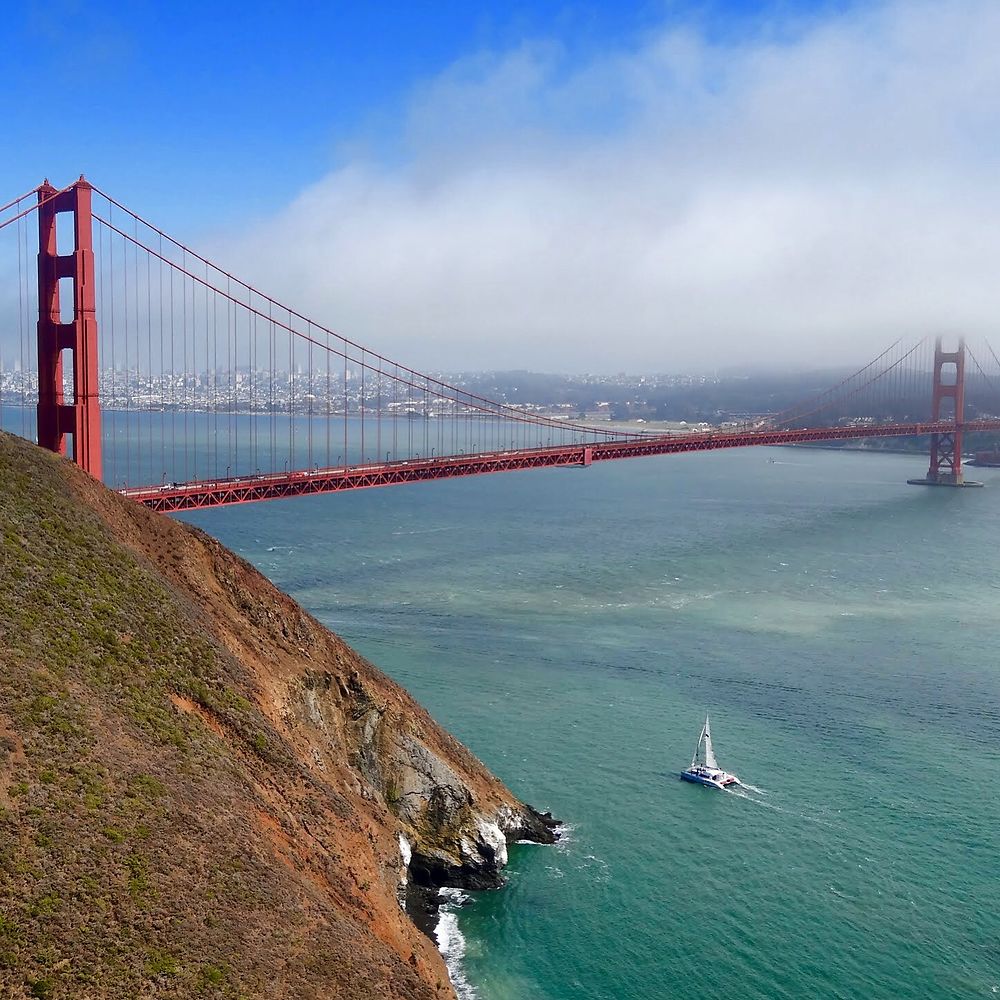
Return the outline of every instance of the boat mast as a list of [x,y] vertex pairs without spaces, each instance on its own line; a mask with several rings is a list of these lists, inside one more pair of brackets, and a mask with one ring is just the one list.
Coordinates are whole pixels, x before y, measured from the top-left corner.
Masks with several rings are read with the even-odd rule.
[[708,724],[708,716],[706,716],[706,723],[699,735],[695,750],[692,759],[691,767],[693,768],[695,765],[699,763],[698,757],[701,750],[702,744],[705,737]]

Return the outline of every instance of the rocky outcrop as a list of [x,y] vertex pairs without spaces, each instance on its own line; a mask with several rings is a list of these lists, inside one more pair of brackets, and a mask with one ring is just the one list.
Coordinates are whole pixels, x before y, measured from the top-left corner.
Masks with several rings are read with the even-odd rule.
[[386,695],[385,687],[367,684],[357,668],[343,675],[307,673],[303,681],[300,705],[287,704],[288,715],[298,714],[324,735],[311,734],[311,758],[320,762],[343,746],[366,794],[378,796],[399,823],[401,898],[416,902],[425,928],[429,902],[426,894],[405,893],[406,886],[433,890],[444,887],[482,890],[502,887],[508,844],[522,839],[547,845],[559,838],[556,820],[517,800],[465,750],[409,707]]
[[412,856],[410,871],[416,884],[431,887],[450,886],[475,890],[498,888],[503,882],[501,872],[507,861],[507,843],[519,839],[530,839],[545,843],[555,842],[555,832],[544,825],[530,806],[508,802],[498,805],[479,803],[466,781],[417,739],[408,734],[393,742],[390,760],[389,795],[395,806],[395,811],[408,833]]
[[109,492],[67,462],[0,433],[0,861],[0,994],[14,998],[211,997],[419,1000],[454,996],[442,958],[426,936],[437,887],[494,888],[502,884],[509,842],[524,839],[552,843],[555,823],[522,802],[400,688],[241,560],[201,531],[148,512]]

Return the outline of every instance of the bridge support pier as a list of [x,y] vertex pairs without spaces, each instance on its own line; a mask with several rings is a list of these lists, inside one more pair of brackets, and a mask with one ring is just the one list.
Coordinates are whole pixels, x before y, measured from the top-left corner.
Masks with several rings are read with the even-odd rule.
[[[82,178],[61,194],[46,181],[38,190],[39,208],[38,302],[39,314],[37,333],[39,387],[37,413],[38,444],[59,454],[66,454],[66,434],[73,435],[73,460],[92,476],[100,480],[102,469],[100,412],[98,390],[98,346],[90,184]],[[71,253],[58,253],[56,218],[61,213],[72,213],[74,246]],[[72,282],[72,318],[63,323],[60,283],[61,278]],[[72,352],[72,402],[64,400],[63,354],[66,349]]]
[[964,480],[962,457],[964,410],[965,341],[960,337],[956,352],[945,352],[942,348],[942,338],[938,336],[935,346],[931,421],[953,419],[954,429],[945,433],[936,433],[931,436],[929,469],[926,478],[908,480],[908,484],[955,487],[981,487],[982,483]]

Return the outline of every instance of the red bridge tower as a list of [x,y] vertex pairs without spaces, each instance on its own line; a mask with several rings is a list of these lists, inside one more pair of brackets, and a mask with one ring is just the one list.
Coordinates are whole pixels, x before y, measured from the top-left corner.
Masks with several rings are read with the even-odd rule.
[[962,458],[965,382],[965,341],[960,337],[956,351],[947,352],[942,349],[942,338],[938,337],[935,346],[931,421],[954,423],[953,430],[931,435],[929,468],[926,478],[921,480],[908,480],[910,484],[960,487],[983,485],[977,482],[965,482],[962,467]]
[[[66,454],[66,434],[73,435],[73,460],[95,478],[101,479],[101,435],[98,390],[98,351],[91,204],[92,187],[82,178],[60,194],[47,181],[38,189],[39,209],[38,301],[39,315],[37,334],[39,384],[37,414],[38,443],[59,454]],[[74,247],[72,252],[60,254],[57,244],[57,215],[71,212],[73,219]],[[63,351],[72,351],[72,401],[64,400]],[[72,298],[72,315],[63,321],[60,283],[63,279],[71,282],[71,289],[62,290]]]

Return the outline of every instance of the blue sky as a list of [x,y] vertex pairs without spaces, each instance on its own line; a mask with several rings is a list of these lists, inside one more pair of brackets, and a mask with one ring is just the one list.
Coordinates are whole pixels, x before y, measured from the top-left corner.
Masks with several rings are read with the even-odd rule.
[[995,0],[666,0],[635,3],[192,4],[53,2],[12,6],[0,37],[2,145],[0,191],[12,196],[48,177],[61,184],[82,172],[117,198],[243,277],[328,325],[419,368],[524,367],[555,370],[702,370],[774,356],[793,364],[849,364],[901,336],[956,332],[995,335],[1000,312],[1000,188],[1000,4]]
[[560,0],[510,3],[494,0],[391,3],[319,3],[85,2],[79,0],[14,3],[5,16],[0,52],[5,81],[0,101],[7,139],[0,163],[0,191],[23,191],[47,175],[60,184],[82,173],[139,210],[189,227],[276,208],[359,148],[378,159],[406,156],[400,121],[411,92],[458,60],[483,52],[501,52],[538,39],[560,46],[566,71],[609,49],[629,45],[669,23],[694,23],[709,36],[734,41],[748,34],[796,30],[803,17],[846,6],[822,1],[717,0],[710,2],[565,3]]

